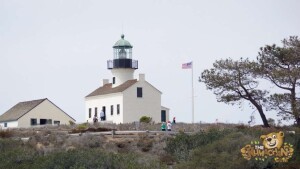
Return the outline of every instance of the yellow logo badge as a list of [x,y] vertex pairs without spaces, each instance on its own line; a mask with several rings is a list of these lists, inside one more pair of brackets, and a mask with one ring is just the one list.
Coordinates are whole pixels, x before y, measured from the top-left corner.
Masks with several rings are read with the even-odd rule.
[[252,157],[256,160],[260,160],[264,161],[265,159],[269,157],[273,157],[276,163],[277,162],[288,162],[288,160],[292,157],[294,150],[292,145],[284,142],[284,133],[281,131],[277,133],[273,132],[266,135],[261,135],[260,140],[261,138],[262,144],[261,146],[259,141],[251,141],[251,144],[247,144],[246,146],[241,149],[242,156],[249,161]]

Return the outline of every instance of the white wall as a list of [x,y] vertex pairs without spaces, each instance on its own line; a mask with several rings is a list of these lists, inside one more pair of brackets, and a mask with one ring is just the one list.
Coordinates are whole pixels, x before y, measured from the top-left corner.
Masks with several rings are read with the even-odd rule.
[[113,68],[115,69],[111,69],[111,71],[114,78],[115,76],[115,84],[112,84],[112,87],[115,87],[120,85],[121,84],[122,84],[128,80],[132,80],[134,75],[134,69],[118,68]]
[[74,122],[74,120],[66,114],[60,109],[47,100],[44,101],[29,112],[27,113],[18,120],[18,127],[30,127],[31,125],[31,118],[36,118],[37,120],[38,126],[39,124],[40,119],[52,119],[52,123],[53,125],[54,121],[60,121],[60,124],[69,124],[69,122],[70,120]]
[[[156,122],[160,122],[161,120],[161,92],[156,89],[147,82],[142,80],[143,81],[139,81],[133,85],[123,92],[124,96],[124,123],[132,122],[135,121],[139,121],[140,117],[144,116],[148,116],[153,118],[151,119]],[[143,93],[143,97],[138,99],[137,95],[137,87],[142,87]]]
[[[1,122],[0,125],[2,129],[10,128],[14,128],[18,127],[18,121],[11,121],[7,122]],[[4,123],[7,123],[7,127],[4,127]]]
[[[95,107],[97,107],[98,110],[97,115],[100,122],[100,113],[104,105],[106,108],[106,121],[110,121],[114,123],[123,123],[123,94],[121,93],[114,93],[112,94],[102,95],[98,96],[94,96],[85,98],[85,120],[89,122],[93,122],[93,119],[95,111]],[[117,104],[120,104],[120,114],[117,114]],[[92,108],[91,118],[89,118],[89,108]],[[113,115],[111,115],[111,105],[113,105]]]

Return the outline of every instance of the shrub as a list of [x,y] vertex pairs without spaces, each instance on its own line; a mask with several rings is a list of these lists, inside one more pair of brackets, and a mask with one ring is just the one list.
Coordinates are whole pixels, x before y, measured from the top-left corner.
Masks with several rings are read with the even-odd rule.
[[72,126],[76,124],[72,121],[70,120],[69,120],[69,124]]
[[[134,169],[143,168],[155,168],[152,166],[148,166],[148,164],[142,163],[139,162],[139,156],[132,154],[119,154],[109,153],[102,151],[98,149],[83,149],[79,150],[75,150],[66,152],[54,153],[50,155],[41,157],[33,164],[32,168],[46,168],[44,169],[51,168],[110,168],[115,169],[113,168],[123,169],[130,168]],[[157,161],[156,164],[160,164]],[[151,164],[151,161],[148,162]]]
[[240,148],[242,147],[251,140],[248,136],[241,132],[230,132],[225,135],[219,139],[212,142],[204,146],[199,146],[191,151],[190,154],[189,159],[180,163],[177,168],[212,168],[223,169],[234,168],[254,169],[275,168],[275,163],[273,159],[268,159],[264,161],[260,161],[252,160],[248,161],[243,158],[240,152]]
[[152,118],[151,117],[143,116],[140,118],[140,122],[149,123],[151,122]]
[[205,146],[215,141],[220,139],[230,131],[226,130],[220,131],[219,130],[212,128],[214,129],[211,129],[207,132],[199,132],[193,135],[188,135],[184,133],[182,133],[178,134],[175,138],[169,138],[167,141],[167,145],[165,149],[166,151],[167,152],[174,156],[178,161],[184,161],[188,159],[189,158],[189,154],[191,150],[201,146]]
[[77,127],[78,130],[83,130],[87,129],[87,123],[82,123],[84,124],[79,124]]
[[141,150],[141,151],[146,152],[150,151],[153,146],[153,141],[154,143],[153,139],[151,139],[148,135],[144,134],[140,134],[139,137],[139,139],[137,145]]
[[13,134],[13,132],[12,131],[7,129],[8,130],[0,130],[0,138],[8,138],[12,136]]

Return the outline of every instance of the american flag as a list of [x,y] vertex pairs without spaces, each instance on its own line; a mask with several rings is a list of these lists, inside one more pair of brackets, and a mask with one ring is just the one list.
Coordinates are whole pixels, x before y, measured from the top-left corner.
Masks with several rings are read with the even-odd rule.
[[192,62],[190,62],[182,64],[182,69],[188,69],[192,68]]

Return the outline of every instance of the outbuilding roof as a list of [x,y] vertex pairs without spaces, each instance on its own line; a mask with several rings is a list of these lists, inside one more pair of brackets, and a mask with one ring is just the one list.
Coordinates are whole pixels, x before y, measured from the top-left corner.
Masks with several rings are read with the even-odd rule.
[[112,83],[105,84],[105,85],[98,88],[94,91],[85,97],[89,97],[93,96],[109,94],[114,93],[122,92],[128,88],[133,85],[137,82],[137,79],[132,79],[134,80],[129,80],[122,84],[116,87],[112,88]]
[[[0,116],[0,122],[13,121],[17,120],[27,113],[29,112],[40,104],[44,101],[47,100],[55,106],[61,110],[61,109],[49,100],[46,98],[42,99],[29,101],[20,102],[14,106],[10,109]],[[76,119],[74,119],[62,110],[67,115],[74,120]]]
[[13,121],[18,119],[25,114],[41,103],[45,100],[46,100],[46,98],[44,99],[34,100],[30,101],[20,102],[14,106],[10,109],[0,116],[0,122],[7,121]]

